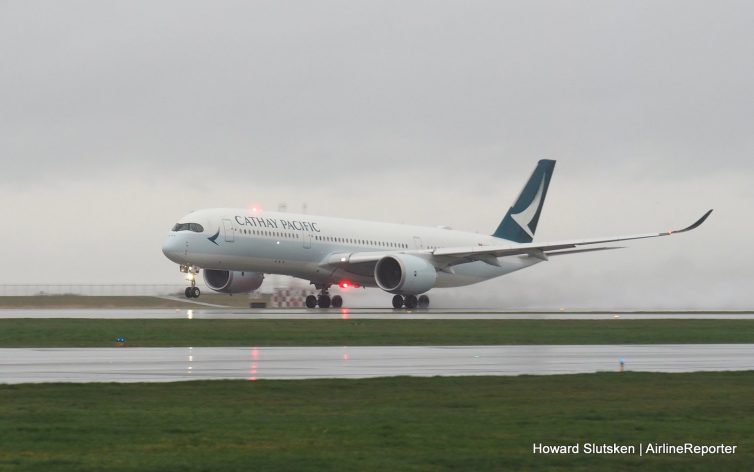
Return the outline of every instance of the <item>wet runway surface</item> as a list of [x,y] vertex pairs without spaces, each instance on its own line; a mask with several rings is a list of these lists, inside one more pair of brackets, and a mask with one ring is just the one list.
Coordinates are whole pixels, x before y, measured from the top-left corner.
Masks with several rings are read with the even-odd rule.
[[578,320],[637,319],[754,319],[754,313],[730,312],[709,313],[705,312],[628,313],[618,312],[587,313],[571,312],[527,313],[472,309],[434,309],[413,311],[374,309],[369,308],[316,310],[296,309],[220,309],[200,308],[198,309],[0,309],[0,319],[27,318],[136,319],[393,319],[397,320],[412,319],[481,319]]
[[725,344],[721,345],[650,345],[492,346],[332,347],[202,348],[129,348],[0,349],[0,383],[55,382],[161,382],[209,379],[299,379],[322,378],[360,378],[390,376],[448,376],[481,375],[560,374],[619,370],[622,357],[627,371],[679,372],[729,370],[754,370],[754,344]]

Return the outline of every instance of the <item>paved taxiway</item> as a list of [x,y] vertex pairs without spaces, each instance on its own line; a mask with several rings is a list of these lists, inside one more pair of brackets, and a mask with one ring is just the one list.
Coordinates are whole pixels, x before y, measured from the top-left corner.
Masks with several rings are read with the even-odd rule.
[[620,359],[624,358],[626,370],[641,371],[676,372],[725,370],[754,370],[754,344],[723,344],[719,345],[703,345],[485,346],[341,347],[193,348],[122,348],[0,349],[0,383],[53,382],[158,382],[209,379],[248,379],[360,378],[388,376],[434,376],[556,374],[619,370]]
[[573,312],[541,313],[515,313],[496,310],[462,309],[434,309],[413,311],[374,309],[369,308],[316,310],[296,309],[221,309],[199,308],[197,309],[0,309],[0,319],[23,318],[35,318],[39,319],[52,318],[113,319],[304,319],[392,319],[396,320],[415,319],[476,319],[499,320],[519,319],[550,320],[592,320],[615,319],[754,319],[754,312],[723,312],[715,313],[705,312],[625,313],[621,312],[585,313]]

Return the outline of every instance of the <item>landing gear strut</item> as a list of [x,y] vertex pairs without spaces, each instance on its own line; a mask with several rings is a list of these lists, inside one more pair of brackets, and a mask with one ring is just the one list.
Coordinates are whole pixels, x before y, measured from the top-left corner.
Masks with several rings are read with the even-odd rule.
[[320,296],[310,295],[306,297],[306,307],[312,309],[318,306],[321,308],[340,308],[343,304],[343,300],[340,295],[336,295],[331,298],[329,292],[330,285],[323,285],[315,284],[315,287],[320,290]]
[[190,282],[191,286],[185,288],[184,292],[185,298],[198,298],[201,293],[200,289],[196,285],[196,276],[200,270],[198,267],[191,265],[180,265],[180,271],[187,274],[186,279]]
[[395,295],[392,300],[392,304],[395,309],[401,309],[404,305],[407,309],[424,308],[429,308],[429,297],[426,295],[422,295],[417,298],[415,295],[408,295],[404,297],[400,295]]

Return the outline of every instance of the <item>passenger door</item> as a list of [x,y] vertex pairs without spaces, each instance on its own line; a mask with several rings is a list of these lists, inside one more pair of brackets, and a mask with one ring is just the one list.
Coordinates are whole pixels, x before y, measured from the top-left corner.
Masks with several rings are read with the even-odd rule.
[[234,230],[232,222],[230,219],[223,219],[223,221],[224,238],[226,242],[234,242]]
[[423,246],[421,238],[417,236],[415,236],[413,237],[415,248],[418,249],[423,249]]

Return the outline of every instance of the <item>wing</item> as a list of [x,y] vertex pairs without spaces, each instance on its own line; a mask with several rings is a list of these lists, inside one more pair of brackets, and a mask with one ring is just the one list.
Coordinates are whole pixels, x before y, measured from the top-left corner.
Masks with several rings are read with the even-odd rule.
[[[695,222],[686,228],[656,233],[554,242],[498,245],[494,246],[454,247],[447,247],[428,250],[418,250],[400,251],[404,253],[418,255],[429,260],[440,270],[451,270],[452,266],[470,262],[481,261],[496,266],[501,265],[497,258],[506,256],[523,255],[546,260],[551,256],[617,249],[621,247],[582,247],[625,241],[668,236],[689,231],[699,227],[709,216],[713,210],[709,210]],[[386,255],[395,254],[394,250],[375,252],[346,253],[332,254],[322,261],[322,265],[336,266],[350,270],[361,272],[360,267],[366,272],[379,260]]]

